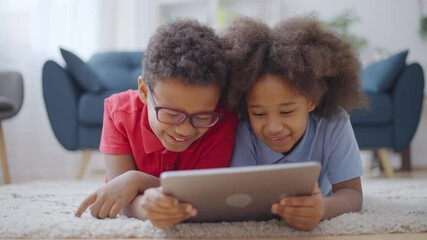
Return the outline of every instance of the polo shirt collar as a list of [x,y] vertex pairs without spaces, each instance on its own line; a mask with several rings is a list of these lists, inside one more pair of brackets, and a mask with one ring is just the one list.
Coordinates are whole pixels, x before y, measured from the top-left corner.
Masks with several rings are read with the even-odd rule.
[[261,158],[257,159],[259,165],[264,165],[280,163],[298,162],[303,161],[310,160],[306,159],[308,155],[309,149],[306,149],[308,140],[312,134],[313,128],[312,124],[310,124],[311,118],[309,118],[307,122],[307,126],[306,130],[303,135],[301,140],[298,144],[293,151],[286,155],[274,151],[267,145],[257,138],[259,149],[261,153]]

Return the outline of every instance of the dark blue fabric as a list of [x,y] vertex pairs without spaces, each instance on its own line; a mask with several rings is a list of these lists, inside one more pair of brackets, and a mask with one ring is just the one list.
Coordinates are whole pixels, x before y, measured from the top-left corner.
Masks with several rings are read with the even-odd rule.
[[71,52],[60,47],[60,51],[67,65],[66,67],[73,77],[81,87],[85,90],[94,92],[98,92],[104,89],[104,85],[100,78],[91,66],[90,66],[77,56]]
[[137,89],[137,80],[139,75],[141,75],[141,63],[143,55],[143,52],[107,52],[105,53],[99,53],[92,56],[88,63],[95,71],[100,77],[101,81],[103,81],[104,85],[107,90],[124,91],[130,89]]
[[78,109],[78,120],[81,124],[89,126],[96,126],[101,127],[103,122],[104,99],[114,93],[117,93],[117,91],[105,91],[101,93],[92,93],[90,92],[82,94],[79,100]]
[[55,136],[63,147],[68,150],[75,150],[79,149],[78,141],[77,104],[79,95],[81,90],[67,72],[59,65],[55,62],[50,60],[44,64],[43,69],[42,83],[44,100],[49,120]]
[[[103,112],[104,108],[103,103],[104,99],[114,93],[130,89],[137,89],[137,80],[139,75],[141,75],[141,63],[144,52],[107,52],[96,54],[86,63],[73,54],[61,48],[61,52],[68,60],[66,69],[55,62],[50,60],[46,62],[43,68],[43,94],[48,115],[54,134],[62,146],[68,150],[93,149],[98,149],[102,130]],[[73,70],[71,66],[78,68]],[[87,79],[83,83],[82,79]]]
[[357,126],[355,129],[355,136],[358,143],[360,149],[371,149],[387,147],[388,148],[393,148],[394,137],[393,136],[393,127],[390,125],[376,125],[376,127],[368,126]]
[[408,50],[407,50],[391,56],[383,60],[370,65],[363,69],[361,73],[362,89],[366,91],[376,92],[387,91],[394,83],[399,74],[402,70],[405,65],[406,58],[408,54]]
[[415,134],[420,121],[424,96],[424,74],[421,65],[414,63],[405,68],[405,69],[397,83],[392,94],[394,108],[393,112],[394,146],[394,150],[400,151],[408,146]]
[[79,148],[82,149],[93,149],[98,150],[102,131],[102,127],[96,126],[90,126],[80,125],[78,131],[78,136]]
[[350,119],[360,148],[365,149],[386,147],[397,151],[401,151],[408,148],[416,132],[420,119],[424,97],[424,75],[421,67],[417,62],[405,67],[401,70],[388,91],[378,93],[364,90],[370,100],[371,110],[359,110],[350,112]]
[[351,123],[359,125],[373,126],[379,124],[387,124],[393,122],[393,112],[392,99],[390,94],[385,93],[379,94],[371,93],[367,93],[370,103],[370,108],[367,110],[354,110],[351,115]]

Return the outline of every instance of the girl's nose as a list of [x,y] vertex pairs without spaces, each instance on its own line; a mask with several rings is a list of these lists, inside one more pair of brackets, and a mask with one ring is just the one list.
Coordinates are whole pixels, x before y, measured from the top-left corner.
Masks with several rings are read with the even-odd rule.
[[283,129],[283,124],[282,122],[277,120],[278,119],[272,119],[268,121],[266,125],[266,129],[269,135],[273,135],[278,133],[282,131]]

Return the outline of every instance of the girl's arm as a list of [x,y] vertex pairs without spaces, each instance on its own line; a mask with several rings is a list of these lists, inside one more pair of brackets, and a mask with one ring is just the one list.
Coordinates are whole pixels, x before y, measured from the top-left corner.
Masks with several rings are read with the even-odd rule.
[[328,219],[339,215],[345,213],[352,212],[356,212],[360,210],[362,206],[363,202],[363,195],[360,176],[356,178],[339,183],[332,185],[332,195],[325,198],[325,210],[322,219]]
[[331,196],[327,197],[323,196],[318,186],[316,185],[311,196],[304,196],[286,197],[279,202],[272,205],[272,212],[281,216],[287,223],[296,228],[304,230],[311,230],[322,220],[334,217],[344,213],[360,211],[363,200],[360,177],[358,177],[353,179],[333,185],[333,192]]

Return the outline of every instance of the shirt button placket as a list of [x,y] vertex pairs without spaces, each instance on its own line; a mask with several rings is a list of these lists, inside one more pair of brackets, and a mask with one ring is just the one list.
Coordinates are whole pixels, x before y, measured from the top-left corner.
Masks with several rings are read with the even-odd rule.
[[168,171],[172,170],[176,160],[177,154],[172,152],[167,151],[162,154],[162,165],[163,171]]

